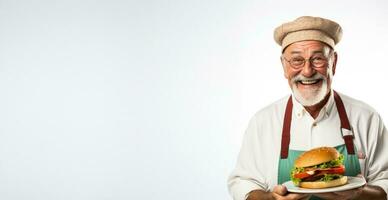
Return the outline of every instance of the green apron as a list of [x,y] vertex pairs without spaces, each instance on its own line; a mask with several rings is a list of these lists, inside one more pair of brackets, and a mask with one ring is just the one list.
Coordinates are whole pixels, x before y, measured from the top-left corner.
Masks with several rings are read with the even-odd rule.
[[[341,128],[345,144],[335,147],[340,153],[344,155],[345,175],[348,176],[356,176],[361,173],[359,161],[357,155],[355,154],[356,150],[353,144],[353,137],[350,126],[349,121],[347,117],[345,109],[341,99],[338,94],[334,90],[334,95],[335,101],[340,118],[341,122]],[[292,112],[292,100],[291,96],[288,102],[284,119],[282,138],[282,144],[281,155],[279,160],[278,175],[278,184],[281,184],[290,180],[290,172],[294,165],[294,162],[297,157],[305,151],[301,151],[289,149],[290,133],[291,120]],[[320,198],[313,196],[309,200],[319,200]]]

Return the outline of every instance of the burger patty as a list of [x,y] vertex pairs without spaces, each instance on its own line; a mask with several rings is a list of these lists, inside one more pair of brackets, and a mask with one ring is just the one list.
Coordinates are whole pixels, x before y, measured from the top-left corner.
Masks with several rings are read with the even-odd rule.
[[302,179],[302,181],[309,182],[317,181],[318,180],[324,177],[323,173],[322,175],[312,176],[308,177],[304,179]]
[[[310,176],[303,179],[301,180],[307,182],[311,182],[319,180],[324,177],[326,176],[324,175],[328,173],[323,172],[319,172],[321,173],[318,173],[315,175]],[[336,177],[335,179],[337,179]],[[338,177],[339,179],[339,176]]]

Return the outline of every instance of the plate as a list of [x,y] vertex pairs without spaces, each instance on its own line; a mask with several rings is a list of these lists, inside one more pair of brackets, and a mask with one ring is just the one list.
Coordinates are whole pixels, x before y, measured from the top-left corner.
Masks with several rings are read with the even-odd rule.
[[286,189],[290,192],[299,193],[319,193],[336,192],[341,191],[348,190],[360,187],[366,184],[366,182],[364,178],[362,177],[352,177],[348,176],[348,183],[344,185],[335,187],[318,189],[314,189],[302,188],[296,186],[290,181],[284,183],[282,184],[288,188]]

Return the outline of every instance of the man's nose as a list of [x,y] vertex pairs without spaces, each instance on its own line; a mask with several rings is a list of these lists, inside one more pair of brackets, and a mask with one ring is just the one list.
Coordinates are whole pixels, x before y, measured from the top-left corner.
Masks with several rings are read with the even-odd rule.
[[311,63],[310,60],[306,60],[301,72],[303,76],[308,77],[309,77],[313,76],[316,72],[315,68],[314,67]]

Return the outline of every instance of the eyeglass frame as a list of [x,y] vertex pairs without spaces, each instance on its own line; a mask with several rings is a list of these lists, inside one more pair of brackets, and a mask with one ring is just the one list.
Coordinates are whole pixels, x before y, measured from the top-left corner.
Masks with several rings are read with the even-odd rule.
[[305,65],[307,60],[308,62],[309,60],[310,65],[314,67],[315,68],[322,68],[326,66],[327,65],[329,60],[333,53],[333,52],[332,50],[326,58],[326,56],[322,56],[325,58],[325,62],[322,66],[318,66],[318,67],[317,66],[313,64],[313,60],[314,58],[313,56],[307,59],[305,59],[301,56],[299,57],[303,58],[303,64],[299,65],[301,66],[296,67],[292,64],[291,63],[291,59],[289,60],[288,61],[284,55],[281,56],[284,60],[288,62],[290,66],[294,69],[302,69]]

